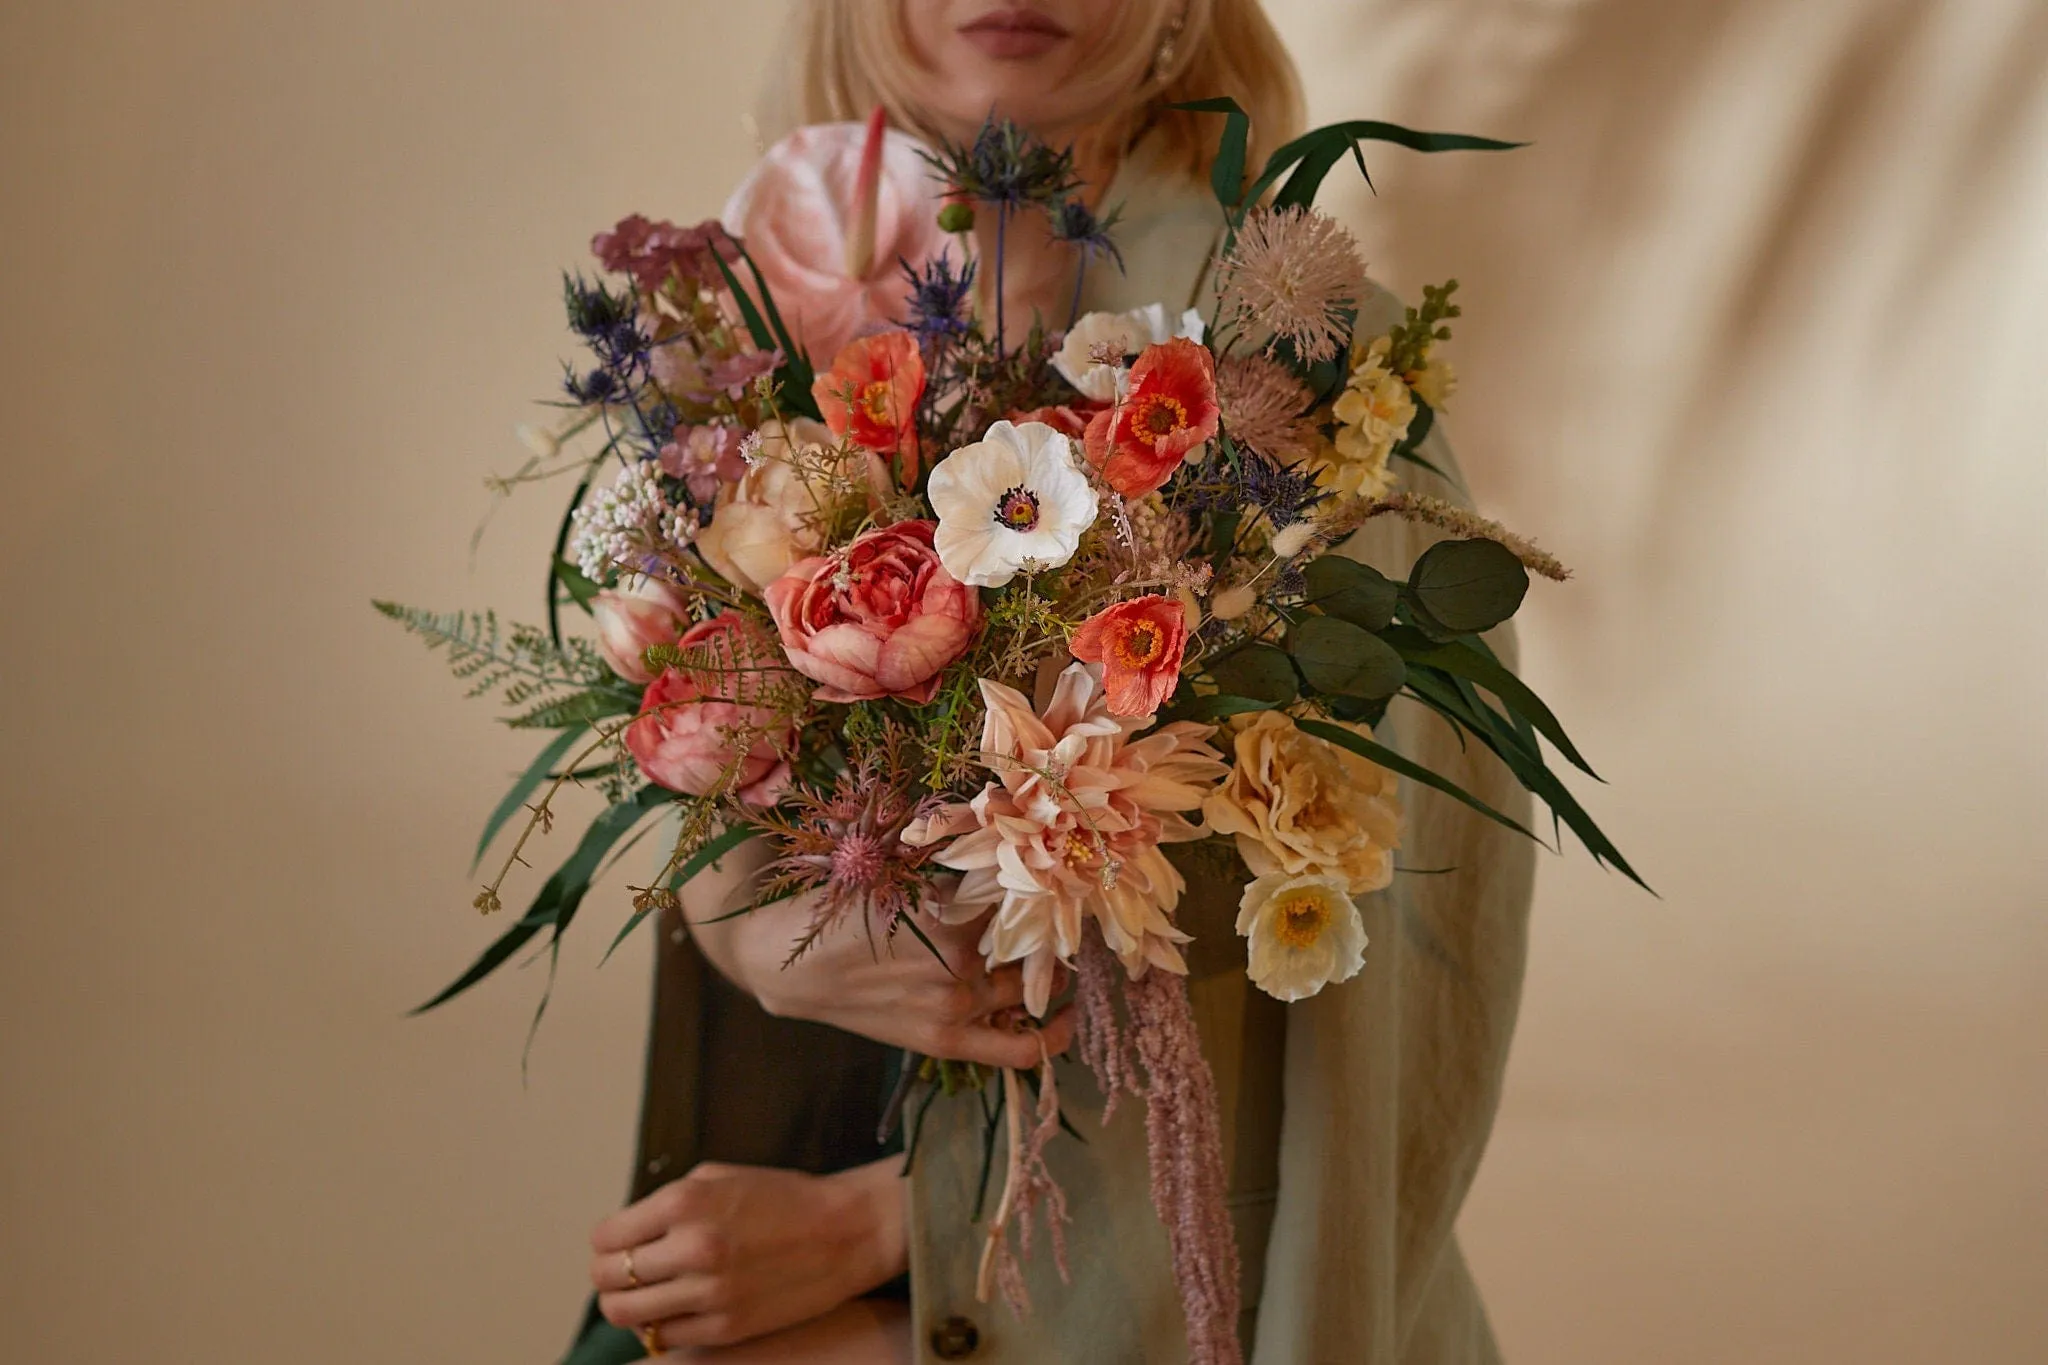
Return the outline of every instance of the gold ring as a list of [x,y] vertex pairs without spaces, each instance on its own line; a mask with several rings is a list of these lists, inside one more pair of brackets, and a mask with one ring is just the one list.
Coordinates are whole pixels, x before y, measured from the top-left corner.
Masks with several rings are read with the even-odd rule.
[[642,1283],[636,1272],[633,1253],[632,1249],[628,1248],[622,1252],[626,1280],[629,1288],[636,1289],[642,1287]]
[[644,1348],[650,1356],[655,1356],[663,1353],[664,1348],[658,1324],[649,1324],[641,1330],[641,1340]]

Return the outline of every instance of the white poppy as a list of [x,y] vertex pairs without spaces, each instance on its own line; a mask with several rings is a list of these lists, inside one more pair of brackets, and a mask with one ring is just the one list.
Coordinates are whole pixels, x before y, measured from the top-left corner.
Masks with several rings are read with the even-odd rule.
[[1360,914],[1342,878],[1311,874],[1298,875],[1274,874],[1256,878],[1243,892],[1236,930],[1250,939],[1248,973],[1255,986],[1278,999],[1292,1001],[1315,995],[1328,983],[1346,981],[1361,971],[1367,941]]
[[931,471],[926,492],[938,522],[934,545],[945,569],[961,582],[983,587],[1003,587],[1027,564],[1035,570],[1062,566],[1075,554],[1081,534],[1095,521],[1098,499],[1075,460],[1071,439],[1045,423],[993,422],[982,440],[956,449]]
[[1178,336],[1201,342],[1205,328],[1198,309],[1187,309],[1175,323],[1170,321],[1163,304],[1153,303],[1123,313],[1095,312],[1081,316],[1068,331],[1060,349],[1051,363],[1086,399],[1106,403],[1118,398],[1123,366],[1098,363],[1094,358],[1098,347],[1107,345],[1117,357],[1130,358],[1150,346]]

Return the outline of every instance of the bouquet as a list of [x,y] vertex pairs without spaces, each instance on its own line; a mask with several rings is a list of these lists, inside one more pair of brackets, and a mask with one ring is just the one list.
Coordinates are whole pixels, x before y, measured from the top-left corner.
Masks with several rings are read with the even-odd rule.
[[[526,812],[475,907],[498,913],[511,873],[535,858],[566,786],[596,786],[608,802],[508,929],[424,1010],[464,992],[538,936],[558,944],[614,846],[670,814],[675,839],[617,934],[678,905],[681,886],[746,840],[765,840],[773,854],[749,908],[798,897],[808,919],[790,960],[828,933],[865,932],[879,951],[923,951],[932,922],[980,922],[987,965],[1021,964],[1028,1013],[1042,1019],[1072,973],[1083,1053],[1108,1097],[1142,1092],[1155,1134],[1153,1195],[1169,1232],[1196,1360],[1235,1359],[1236,1268],[1223,1196],[1212,1079],[1195,1043],[1176,908],[1186,883],[1165,848],[1202,843],[1244,866],[1239,918],[1253,984],[1292,1001],[1359,973],[1367,945],[1356,901],[1399,876],[1400,779],[1433,789],[1527,835],[1521,824],[1373,737],[1391,698],[1410,696],[1498,759],[1602,860],[1636,876],[1551,769],[1543,745],[1590,773],[1555,717],[1484,641],[1557,561],[1466,508],[1402,489],[1453,380],[1440,351],[1459,312],[1454,281],[1431,289],[1386,333],[1357,329],[1366,280],[1354,239],[1313,204],[1326,172],[1370,139],[1432,152],[1514,145],[1359,121],[1311,131],[1247,177],[1247,117],[1229,100],[1188,106],[1220,116],[1217,253],[1205,308],[1078,314],[1028,322],[1003,316],[1003,241],[1019,215],[1040,214],[1089,271],[1120,267],[1113,218],[1086,205],[1071,156],[995,119],[969,144],[924,148],[880,122],[800,129],[770,151],[719,220],[688,228],[632,216],[593,240],[602,276],[564,278],[567,319],[588,358],[567,370],[557,421],[527,434],[535,454],[501,489],[561,476],[575,485],[549,561],[544,625],[377,606],[446,654],[473,694],[498,693],[514,726],[551,735],[487,820],[478,859]],[[980,1286],[1023,1300],[1016,1248],[1043,1209],[1057,1244],[1063,1201],[1042,1160],[1061,1123],[1053,1065],[1025,1074],[908,1057],[894,1110],[987,1086],[1008,1141],[1002,1196],[989,1223]],[[1396,579],[1341,553],[1346,537],[1382,515],[1418,520],[1447,533]],[[586,616],[591,634],[564,631],[564,605]]]

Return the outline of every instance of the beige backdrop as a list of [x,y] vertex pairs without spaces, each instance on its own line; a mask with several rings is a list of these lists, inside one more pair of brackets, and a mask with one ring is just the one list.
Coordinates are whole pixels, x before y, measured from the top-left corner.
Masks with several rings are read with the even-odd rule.
[[[645,997],[642,945],[594,970],[619,891],[594,897],[522,1086],[519,1049],[542,969],[510,977],[424,1022],[399,1017],[481,947],[463,853],[490,798],[528,751],[365,605],[371,594],[532,614],[551,497],[515,500],[469,560],[484,471],[517,463],[511,431],[565,354],[553,284],[596,228],[632,208],[686,220],[713,211],[751,153],[741,122],[782,8],[676,0],[73,3],[0,9],[0,423],[6,457],[5,948],[0,954],[0,1358],[24,1361],[542,1362],[576,1312],[585,1228],[623,1189]],[[1480,497],[1581,568],[1580,584],[1538,591],[1527,621],[1529,669],[1615,784],[1590,799],[1665,896],[1651,901],[1575,854],[1545,864],[1526,1017],[1498,1136],[1464,1222],[1510,1358],[1549,1362],[2010,1362],[2048,1355],[2044,613],[2048,613],[2048,11],[2035,0],[1327,0],[1281,7],[1322,116],[1369,114],[1536,140],[1510,158],[1375,156],[1380,199],[1344,194],[1379,272],[1401,290],[1456,271],[1469,307],[1453,427]]]

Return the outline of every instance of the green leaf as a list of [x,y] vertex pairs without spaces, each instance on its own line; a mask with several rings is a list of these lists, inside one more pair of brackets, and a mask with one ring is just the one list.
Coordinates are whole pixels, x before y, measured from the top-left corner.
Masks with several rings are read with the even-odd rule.
[[[736,824],[724,830],[698,850],[672,876],[669,887],[670,891],[677,891],[693,877],[755,834],[754,827],[744,824]],[[601,967],[652,910],[636,910],[620,929],[600,961]]]
[[434,1009],[483,980],[533,936],[545,928],[552,928],[557,941],[577,912],[592,877],[605,853],[648,811],[673,799],[671,791],[649,784],[626,801],[612,806],[595,818],[570,856],[544,883],[526,914],[492,944],[461,976],[428,1001],[408,1012],[415,1015]]
[[1490,720],[1489,728],[1479,736],[1502,760],[1529,791],[1548,806],[1557,820],[1571,829],[1598,864],[1611,865],[1647,891],[1656,894],[1628,862],[1554,772],[1539,758],[1530,758],[1520,747],[1504,739],[1509,724],[1489,707],[1481,707],[1482,714]]
[[1220,559],[1227,555],[1234,544],[1241,522],[1241,514],[1233,511],[1214,514],[1211,519],[1209,555],[1212,559]]
[[1183,705],[1176,705],[1171,712],[1172,718],[1177,720],[1216,721],[1238,714],[1275,709],[1275,702],[1227,694],[1213,694],[1208,696],[1192,698]]
[[1169,107],[1193,112],[1226,114],[1225,127],[1211,173],[1211,183],[1219,204],[1228,212],[1234,212],[1241,202],[1248,141],[1249,117],[1233,99],[1220,97],[1176,104]]
[[550,557],[550,570],[546,590],[546,614],[550,639],[558,649],[562,646],[558,607],[561,580],[553,565],[562,561],[571,531],[574,515],[583,497],[590,487],[597,462],[594,458],[581,475],[561,516]]
[[1417,131],[1383,121],[1363,120],[1328,125],[1313,130],[1276,149],[1245,199],[1254,204],[1291,169],[1308,163],[1318,168],[1305,177],[1298,170],[1277,202],[1306,204],[1312,201],[1327,171],[1349,151],[1358,158],[1362,173],[1365,165],[1356,145],[1362,141],[1380,141],[1427,153],[1461,150],[1508,150],[1527,144],[1449,133]]
[[1310,562],[1303,571],[1310,603],[1328,614],[1375,633],[1385,629],[1391,624],[1399,596],[1399,585],[1370,566],[1336,553],[1327,553]]
[[1223,693],[1280,705],[1292,702],[1300,694],[1297,675],[1285,652],[1270,645],[1250,644],[1236,649],[1206,665],[1204,670]]
[[[725,281],[752,339],[761,350],[782,349],[785,363],[782,368],[781,401],[796,415],[819,419],[820,415],[810,390],[814,375],[808,360],[788,343],[788,335],[778,315],[773,330],[727,263],[714,251],[712,257]],[[742,247],[742,256],[761,291],[763,300],[772,315],[776,307],[758,269]]]
[[601,589],[599,584],[583,575],[577,567],[559,555],[555,559],[555,575],[574,602],[587,613],[591,610],[591,603]]
[[1357,753],[1400,775],[1444,793],[1490,819],[1533,840],[1537,837],[1524,826],[1467,792],[1463,788],[1386,747],[1342,727],[1322,721],[1304,720],[1296,722],[1300,730]]
[[1531,689],[1489,654],[1484,654],[1463,642],[1436,643],[1420,649],[1403,648],[1396,642],[1404,657],[1478,684],[1494,694],[1512,713],[1525,718],[1575,766],[1598,780],[1598,776],[1574,746],[1555,715]]
[[1390,696],[1400,690],[1407,670],[1399,654],[1369,631],[1349,621],[1331,615],[1307,615],[1293,624],[1288,633],[1288,650],[1306,681],[1320,693],[1370,698]]
[[638,698],[612,687],[600,687],[554,699],[506,721],[509,726],[520,729],[584,728],[600,719],[632,713],[639,706]]
[[483,830],[470,871],[474,872],[495,836],[512,814],[550,773],[582,734],[582,726],[564,730],[545,746],[490,813]]
[[1477,633],[1491,628],[1515,614],[1529,587],[1529,574],[1516,555],[1498,542],[1484,538],[1442,541],[1427,549],[1411,569],[1409,584],[1415,600],[1431,621],[1456,634]]

